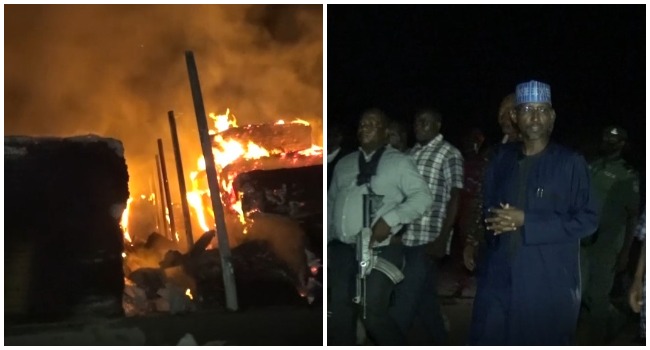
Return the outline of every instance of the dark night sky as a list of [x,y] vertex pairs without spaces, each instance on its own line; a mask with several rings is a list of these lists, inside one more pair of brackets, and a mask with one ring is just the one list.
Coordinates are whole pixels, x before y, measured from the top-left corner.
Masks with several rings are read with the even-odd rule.
[[423,106],[434,106],[443,113],[443,132],[454,144],[467,127],[478,126],[486,132],[489,142],[495,142],[500,135],[496,119],[498,105],[504,96],[513,91],[517,83],[534,79],[551,84],[554,106],[558,116],[553,137],[563,143],[582,148],[608,124],[617,123],[629,130],[636,150],[631,159],[637,167],[645,167],[645,7],[641,5],[611,6],[518,6],[508,5],[452,6],[430,5],[426,6],[328,6],[328,51],[327,88],[328,124],[345,123],[353,131],[362,110],[374,106],[382,108],[392,117],[410,122],[416,109]]

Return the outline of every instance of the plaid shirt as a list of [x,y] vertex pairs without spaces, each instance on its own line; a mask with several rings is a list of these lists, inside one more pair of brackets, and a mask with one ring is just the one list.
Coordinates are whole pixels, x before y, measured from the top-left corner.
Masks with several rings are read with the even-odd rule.
[[[432,242],[439,236],[446,213],[446,209],[452,188],[463,188],[463,159],[460,151],[447,142],[443,140],[443,136],[440,134],[424,146],[417,144],[407,152],[414,160],[418,170],[423,176],[428,185],[434,200],[431,210],[425,213],[423,217],[412,222],[408,227],[402,238],[403,243],[408,246],[417,246]],[[449,246],[450,240],[447,245],[447,253],[449,253]]]

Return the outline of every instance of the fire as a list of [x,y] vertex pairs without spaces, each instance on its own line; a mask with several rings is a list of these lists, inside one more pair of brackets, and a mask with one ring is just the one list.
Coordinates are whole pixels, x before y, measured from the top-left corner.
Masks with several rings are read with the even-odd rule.
[[231,116],[229,108],[226,110],[226,114],[222,115],[216,115],[210,112],[209,117],[214,120],[216,131],[217,133],[228,129],[231,127],[237,127],[236,119],[232,114]]
[[[250,216],[255,210],[244,212],[242,205],[243,193],[236,193],[233,187],[233,183],[238,174],[233,171],[224,171],[228,166],[241,160],[256,160],[273,156],[295,163],[302,157],[319,156],[322,160],[323,151],[322,147],[315,145],[297,152],[287,153],[280,148],[269,149],[252,141],[244,141],[236,139],[231,136],[224,136],[223,132],[233,127],[238,127],[236,118],[227,109],[225,114],[221,115],[210,114],[209,116],[214,122],[214,129],[210,130],[213,140],[212,148],[216,169],[219,176],[221,190],[223,191],[222,199],[226,209],[237,215],[245,233],[250,226]],[[211,206],[206,204],[203,199],[206,193],[209,197],[210,192],[206,185],[199,185],[199,173],[205,170],[205,159],[201,155],[197,161],[197,170],[190,173],[192,188],[186,195],[189,204],[192,208],[196,219],[202,230],[207,231],[211,230],[205,214],[206,210],[214,218]],[[274,125],[281,125],[296,124],[310,126],[309,122],[300,119],[296,119],[288,123],[283,120],[278,120]],[[256,170],[255,165],[250,170]]]
[[193,301],[193,296],[190,289],[188,288],[185,293],[185,295],[189,297],[191,301],[192,299]]
[[197,215],[197,219],[201,229],[205,232],[210,230],[207,224],[201,198],[203,193],[199,191],[192,191],[187,193],[188,204],[192,207],[194,211]]
[[133,198],[129,198],[127,201],[127,205],[122,214],[120,222],[120,226],[123,232],[124,238],[127,242],[132,243],[132,240],[130,236],[128,231],[128,227],[129,215],[130,205],[133,200]]

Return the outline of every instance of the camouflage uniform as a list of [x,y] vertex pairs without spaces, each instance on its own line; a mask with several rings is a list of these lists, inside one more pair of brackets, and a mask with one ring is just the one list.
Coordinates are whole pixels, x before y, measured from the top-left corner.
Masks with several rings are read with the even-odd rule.
[[583,240],[581,256],[582,298],[588,322],[592,331],[591,340],[597,343],[602,343],[607,335],[608,326],[607,321],[617,314],[610,302],[609,295],[613,285],[619,253],[623,247],[625,240],[627,220],[629,213],[636,213],[639,203],[638,175],[626,163],[622,158],[616,158],[605,158],[597,160],[590,165],[593,189],[600,203],[600,218],[598,230],[594,235]]

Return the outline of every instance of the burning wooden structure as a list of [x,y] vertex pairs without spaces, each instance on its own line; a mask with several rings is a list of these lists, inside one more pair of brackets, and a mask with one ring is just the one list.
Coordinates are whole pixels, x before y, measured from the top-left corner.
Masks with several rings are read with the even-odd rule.
[[[227,113],[221,116],[211,115],[215,128],[211,132],[213,152],[221,189],[229,242],[232,249],[232,263],[235,273],[238,295],[244,308],[257,305],[306,303],[314,278],[319,272],[319,259],[322,255],[322,190],[323,186],[322,149],[311,143],[311,126],[304,121],[284,122],[237,127],[235,118]],[[155,290],[169,282],[178,284],[187,289],[196,304],[210,307],[223,305],[224,289],[220,257],[213,230],[215,220],[210,200],[204,162],[201,156],[198,170],[190,173],[191,182],[187,197],[192,210],[193,236],[196,246],[184,254],[177,250],[153,248],[136,244],[126,246],[125,270],[127,278],[139,288],[139,295],[147,294],[149,298],[157,298]],[[125,300],[138,299],[129,283],[130,295],[125,295]],[[179,234],[176,239],[179,247],[185,246],[183,239],[185,235]],[[191,280],[179,281],[179,270]],[[131,304],[126,309],[133,310]],[[306,249],[315,253],[306,253]]]
[[123,237],[119,222],[129,196],[128,175],[121,141],[89,135],[80,137],[58,138],[5,137],[5,243],[5,318],[6,322],[55,320],[87,314],[106,316],[123,315],[121,299],[124,286],[122,267]]
[[[274,124],[262,124],[237,127],[236,120],[228,113],[220,116],[210,115],[216,124],[213,133],[213,152],[222,191],[222,201],[225,209],[229,243],[233,248],[244,255],[233,262],[246,270],[245,258],[257,259],[261,262],[272,260],[260,256],[265,248],[280,261],[282,268],[276,268],[276,273],[283,269],[292,277],[285,281],[292,281],[295,296],[295,287],[305,296],[311,269],[304,249],[318,249],[317,256],[322,257],[322,148],[312,145],[311,127],[306,121],[298,120],[288,123],[281,121]],[[189,194],[191,204],[204,232],[211,228],[204,224],[210,211],[205,209],[209,200],[204,172],[200,169],[191,175],[193,192]],[[249,286],[248,291],[255,290],[253,280],[265,278],[261,268],[244,271],[244,277],[237,275],[237,265],[235,271],[238,282]],[[246,287],[242,286],[238,294],[245,294]]]

